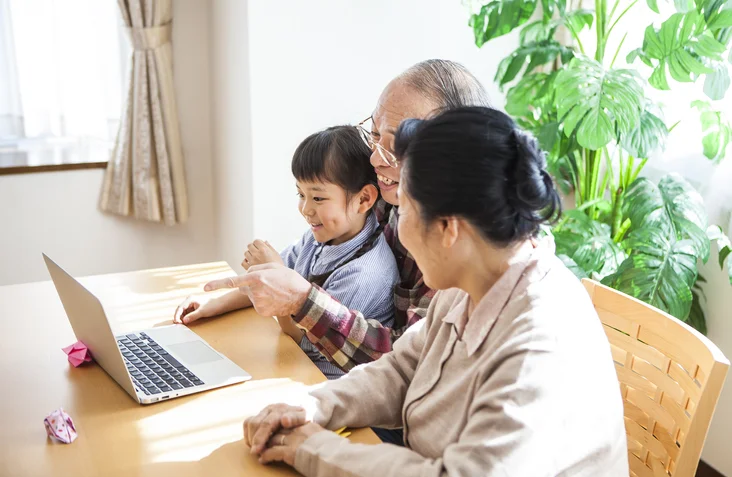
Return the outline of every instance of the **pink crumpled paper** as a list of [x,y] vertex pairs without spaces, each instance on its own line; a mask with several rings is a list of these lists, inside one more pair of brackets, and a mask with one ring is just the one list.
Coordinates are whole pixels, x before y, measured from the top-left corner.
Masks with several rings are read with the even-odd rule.
[[50,413],[44,420],[44,423],[46,430],[48,436],[56,439],[63,443],[70,444],[77,438],[77,433],[71,417],[61,408],[60,408]]
[[91,362],[92,358],[91,354],[86,345],[80,341],[73,344],[62,349],[68,356],[68,360],[74,367],[78,367],[80,365],[85,362]]

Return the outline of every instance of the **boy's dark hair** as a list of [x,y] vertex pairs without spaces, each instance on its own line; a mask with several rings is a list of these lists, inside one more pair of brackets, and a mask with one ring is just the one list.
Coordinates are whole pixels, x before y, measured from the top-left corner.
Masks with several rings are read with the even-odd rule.
[[376,173],[369,161],[372,152],[360,137],[356,128],[352,126],[334,126],[313,134],[306,138],[297,148],[292,159],[291,170],[297,181],[326,182],[336,184],[345,190],[348,199],[369,184],[377,186]]

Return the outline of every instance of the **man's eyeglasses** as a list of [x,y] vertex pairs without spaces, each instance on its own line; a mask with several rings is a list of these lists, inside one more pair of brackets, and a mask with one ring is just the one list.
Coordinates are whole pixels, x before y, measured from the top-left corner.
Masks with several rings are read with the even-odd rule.
[[395,168],[398,167],[398,161],[395,155],[382,146],[376,141],[375,141],[371,132],[363,125],[372,120],[370,116],[356,125],[356,128],[362,140],[372,151],[376,151],[387,165]]

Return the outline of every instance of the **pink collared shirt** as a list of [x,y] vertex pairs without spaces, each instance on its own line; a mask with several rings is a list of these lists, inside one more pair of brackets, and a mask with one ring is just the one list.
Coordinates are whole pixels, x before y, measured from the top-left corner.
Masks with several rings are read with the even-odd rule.
[[469,298],[463,290],[453,289],[437,293],[424,320],[410,328],[395,345],[394,350],[375,362],[355,368],[351,373],[310,393],[317,401],[316,422],[331,430],[344,426],[404,427],[406,448],[385,444],[374,446],[356,445],[331,433],[314,434],[299,448],[294,467],[307,476],[345,475],[364,476],[435,476],[450,475],[479,476],[628,476],[628,466],[622,402],[608,342],[585,289],[554,255],[549,247],[538,247],[510,266],[468,316]]

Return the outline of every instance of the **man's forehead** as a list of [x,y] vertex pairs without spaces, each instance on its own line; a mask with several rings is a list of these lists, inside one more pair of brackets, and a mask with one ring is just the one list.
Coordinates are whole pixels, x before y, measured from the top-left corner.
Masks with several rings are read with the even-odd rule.
[[415,118],[424,119],[436,108],[434,104],[418,92],[399,82],[392,82],[384,91],[378,101],[372,117],[379,128],[384,128],[395,129],[402,120],[408,118]]

